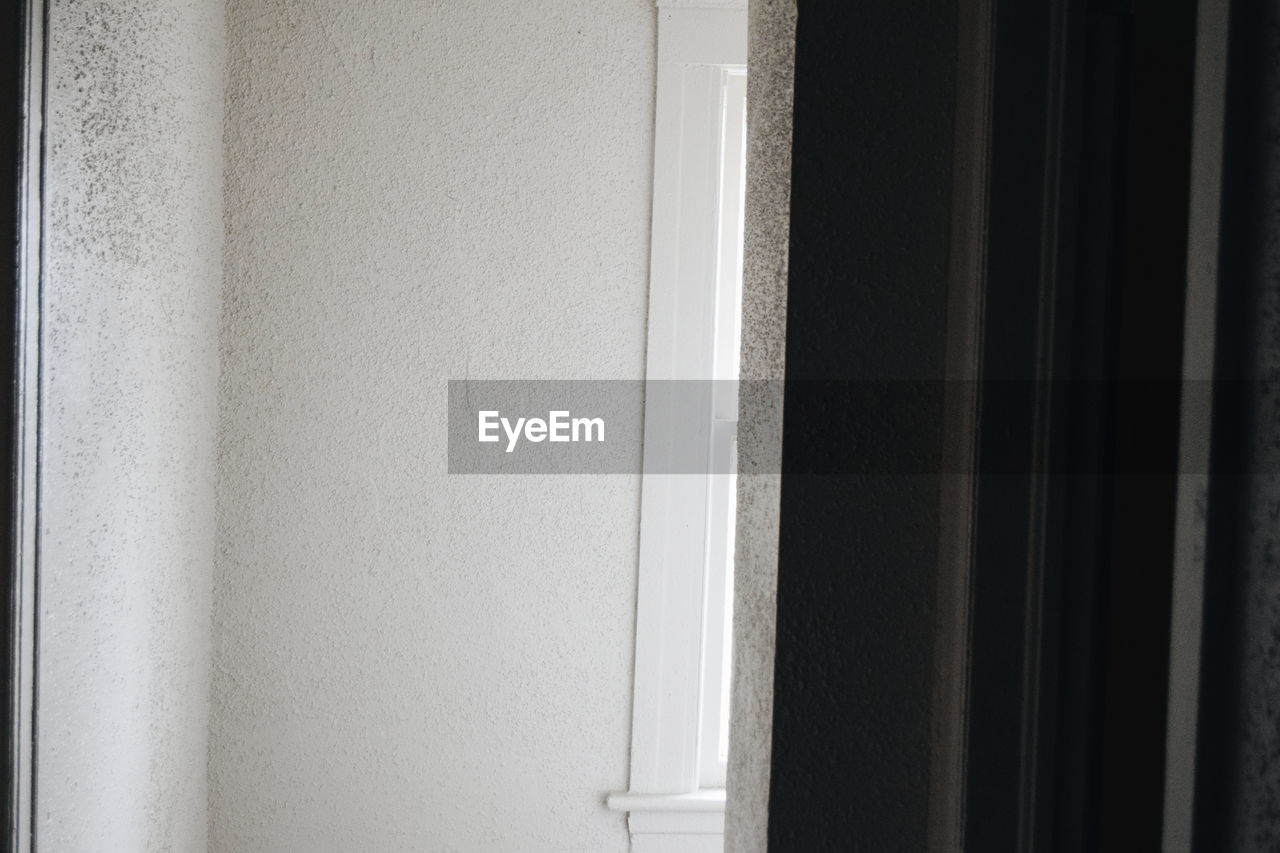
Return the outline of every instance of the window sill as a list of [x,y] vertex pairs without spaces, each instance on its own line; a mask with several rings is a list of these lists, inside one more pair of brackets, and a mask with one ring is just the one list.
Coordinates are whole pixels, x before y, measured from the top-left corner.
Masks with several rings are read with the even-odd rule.
[[720,853],[723,849],[725,789],[706,789],[690,793],[674,794],[651,794],[624,792],[610,794],[605,802],[612,811],[628,812],[628,825],[634,853]]

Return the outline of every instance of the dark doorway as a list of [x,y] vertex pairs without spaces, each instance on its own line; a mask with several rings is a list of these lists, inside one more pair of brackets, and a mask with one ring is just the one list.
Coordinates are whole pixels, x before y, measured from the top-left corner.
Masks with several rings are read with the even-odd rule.
[[[942,837],[974,852],[1146,850],[1160,846],[1181,380],[1196,3],[1191,0],[994,0],[990,3],[800,4],[797,39],[777,644],[769,837],[775,850],[924,850]],[[973,443],[967,560],[959,569],[940,557],[940,488],[946,469],[947,332],[957,251],[980,256]],[[938,816],[939,719],[959,713],[964,734],[950,764],[960,805],[952,826],[927,835]],[[983,172],[974,247],[952,243],[966,173],[954,147],[971,134],[983,142],[971,165]],[[968,127],[964,86],[982,90],[981,134]],[[964,673],[947,673],[937,650],[964,646]],[[832,393],[851,384],[878,388],[875,408],[864,393]],[[965,54],[980,54],[971,77],[956,77]],[[965,613],[957,623],[943,617],[954,606]]]

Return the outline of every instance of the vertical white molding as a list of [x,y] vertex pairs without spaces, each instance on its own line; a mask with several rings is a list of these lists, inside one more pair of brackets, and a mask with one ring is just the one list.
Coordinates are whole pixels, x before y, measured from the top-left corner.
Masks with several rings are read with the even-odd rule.
[[[653,218],[647,374],[648,380],[709,379],[712,375],[716,272],[718,177],[723,66],[741,66],[745,61],[745,15],[732,9],[659,9]],[[642,493],[631,792],[654,794],[688,793],[698,789],[700,667],[707,496],[707,477],[696,475],[646,474]],[[652,399],[646,402],[645,455],[653,453],[672,436],[662,418],[673,415],[674,402]],[[649,388],[652,396],[671,386],[656,385]]]
[[[664,380],[710,380],[714,374],[714,338],[718,257],[719,177],[723,122],[722,103],[726,68],[742,69],[746,62],[746,14],[741,4],[663,3],[657,11],[659,23],[647,379],[659,382],[649,386],[645,421],[645,458],[663,457],[663,446],[676,436],[667,421],[676,416],[687,426],[689,414]],[[628,812],[634,850],[707,850],[721,847],[723,796],[709,800],[699,794],[701,737],[704,619],[709,477],[699,474],[645,474],[642,491],[630,792],[609,797],[610,807]],[[693,802],[702,815],[695,826],[678,810]],[[707,451],[710,455],[711,398],[706,394]]]

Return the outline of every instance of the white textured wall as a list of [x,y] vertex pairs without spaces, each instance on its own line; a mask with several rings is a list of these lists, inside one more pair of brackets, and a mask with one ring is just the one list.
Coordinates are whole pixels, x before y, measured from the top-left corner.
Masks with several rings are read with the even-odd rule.
[[642,377],[644,361],[655,19],[650,0],[381,0],[369,3],[230,0],[226,136],[226,295],[223,315],[214,692],[211,756],[211,850],[328,853],[415,851],[602,853],[627,850],[624,819],[602,807],[603,795],[627,784],[639,482],[629,477],[449,477],[444,473],[447,378]]
[[214,546],[213,475],[218,307],[222,243],[220,118],[224,67],[223,6],[213,0],[51,1],[50,10],[46,281],[44,287],[43,483],[41,521],[37,830],[39,850],[60,853],[204,851],[206,842],[210,584]]

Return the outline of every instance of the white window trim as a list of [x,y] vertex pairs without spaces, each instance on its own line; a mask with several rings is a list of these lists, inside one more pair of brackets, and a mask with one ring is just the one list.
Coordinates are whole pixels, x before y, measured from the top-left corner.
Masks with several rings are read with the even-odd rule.
[[[724,804],[723,767],[706,767],[716,746],[708,746],[702,730],[704,683],[710,683],[704,653],[705,577],[688,568],[706,561],[709,477],[695,474],[645,474],[642,493],[630,790],[608,796],[609,808],[627,812],[633,853],[719,853],[723,847]],[[719,169],[725,75],[745,72],[747,56],[746,0],[658,0],[658,46],[647,380],[710,379],[715,368],[712,336],[705,331],[715,325],[720,196]],[[669,433],[659,419],[646,416],[645,451],[665,441]]]

